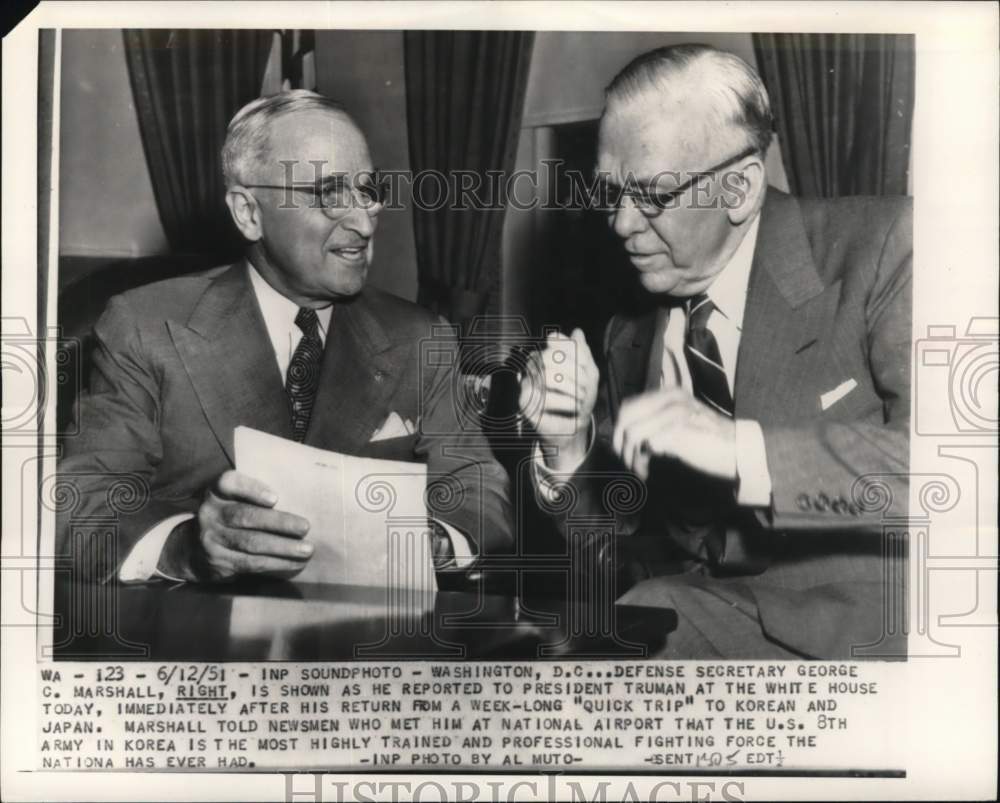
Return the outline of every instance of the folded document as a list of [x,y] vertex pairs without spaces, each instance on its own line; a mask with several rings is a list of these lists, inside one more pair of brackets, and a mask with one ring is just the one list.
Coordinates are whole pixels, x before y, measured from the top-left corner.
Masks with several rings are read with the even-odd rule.
[[279,498],[275,508],[307,518],[311,527],[305,539],[314,545],[314,552],[303,570],[295,577],[296,581],[429,591],[436,590],[425,501],[426,471],[424,464],[362,458],[315,448],[245,427],[235,428],[236,469],[267,484]]

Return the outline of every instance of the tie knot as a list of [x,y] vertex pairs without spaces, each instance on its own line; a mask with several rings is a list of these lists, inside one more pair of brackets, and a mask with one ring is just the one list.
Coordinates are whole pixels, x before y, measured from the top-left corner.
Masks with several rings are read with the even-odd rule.
[[711,314],[716,308],[713,302],[707,293],[699,293],[689,299],[688,318],[688,323],[689,329],[702,329],[707,328],[708,321]]
[[319,334],[318,329],[319,325],[316,311],[310,308],[300,308],[295,319],[295,323],[300,329],[306,337],[319,339]]

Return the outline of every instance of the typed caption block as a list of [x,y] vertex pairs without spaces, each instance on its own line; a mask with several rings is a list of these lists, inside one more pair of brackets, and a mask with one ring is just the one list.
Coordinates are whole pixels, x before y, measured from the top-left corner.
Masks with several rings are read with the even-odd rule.
[[560,662],[556,663],[230,664],[128,664],[58,663],[39,669],[39,769],[153,769],[216,770],[286,768],[393,772],[410,770],[509,771],[559,769],[732,771],[813,768],[890,769],[872,766],[865,736],[883,726],[892,709],[893,665],[868,663]]

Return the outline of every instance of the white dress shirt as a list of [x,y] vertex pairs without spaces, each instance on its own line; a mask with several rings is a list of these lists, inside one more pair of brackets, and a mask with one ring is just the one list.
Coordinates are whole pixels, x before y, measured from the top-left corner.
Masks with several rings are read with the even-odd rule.
[[[730,391],[734,393],[737,362],[751,269],[759,225],[759,214],[752,222],[737,250],[706,292],[716,307],[706,324],[716,339]],[[683,305],[659,310],[647,376],[646,389],[650,390],[679,384],[692,393],[692,382],[684,351],[687,312]],[[771,501],[771,482],[767,466],[765,444],[760,424],[750,419],[736,419],[737,504],[750,507],[768,507]],[[554,473],[545,464],[541,449],[536,446],[535,456],[536,478],[544,494],[550,491],[547,481]]]
[[[281,378],[286,377],[289,364],[304,332],[294,323],[300,309],[296,304],[273,288],[248,262],[248,273],[277,361]],[[333,308],[331,304],[323,308],[315,310],[317,316],[320,340],[324,346],[329,327]]]
[[[250,282],[257,300],[281,375],[285,378],[290,363],[303,334],[295,322],[300,307],[272,287],[248,261],[247,268]],[[175,527],[185,521],[194,518],[194,513],[181,513],[160,521],[143,535],[123,562],[119,572],[121,582],[142,582],[157,576],[180,582],[178,578],[170,577],[157,570],[160,555],[168,537]],[[445,523],[441,522],[451,538],[457,566],[462,567],[470,564],[474,558],[470,544],[465,536]],[[332,304],[316,310],[320,338],[324,346],[333,310]]]

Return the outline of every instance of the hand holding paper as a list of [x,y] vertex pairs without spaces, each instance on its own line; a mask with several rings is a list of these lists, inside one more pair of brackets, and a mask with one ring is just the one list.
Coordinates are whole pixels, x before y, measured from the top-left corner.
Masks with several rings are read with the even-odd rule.
[[313,551],[313,545],[303,539],[309,529],[309,520],[274,508],[277,498],[273,491],[258,479],[231,470],[223,473],[205,495],[196,517],[179,525],[168,539],[157,566],[164,576],[184,580],[224,580],[242,574],[263,574],[290,575],[298,573]]
[[276,509],[293,512],[309,521],[308,543],[314,545],[313,555],[294,578],[299,581],[424,590],[436,589],[425,501],[426,469],[423,464],[360,458],[319,449],[239,426],[234,433],[237,470],[266,484],[277,495]]

